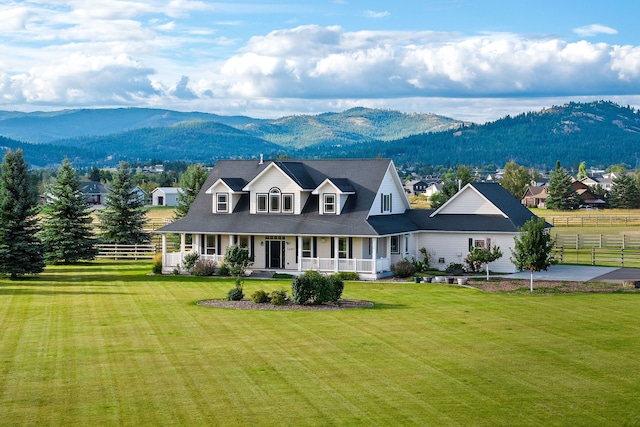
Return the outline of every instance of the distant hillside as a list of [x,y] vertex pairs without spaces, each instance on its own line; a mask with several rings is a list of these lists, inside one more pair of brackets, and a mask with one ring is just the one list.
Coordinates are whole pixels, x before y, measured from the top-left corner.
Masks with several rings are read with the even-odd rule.
[[215,122],[233,126],[240,126],[261,121],[243,116],[223,116],[212,114],[193,112],[188,113],[158,109],[136,108],[120,108],[118,109],[88,109],[25,113],[0,111],[0,135],[29,143],[50,143],[56,140],[92,136],[100,136],[142,128],[148,128],[169,126],[182,121],[202,120]]
[[[338,113],[292,116],[274,120],[258,120],[245,117],[227,117],[198,113],[182,113],[163,110],[133,109],[103,110],[80,110],[52,113],[14,113],[0,112],[0,135],[10,136],[2,130],[11,127],[13,134],[29,135],[41,142],[47,140],[48,144],[32,145],[9,140],[0,140],[0,145],[12,147],[22,144],[26,159],[34,166],[55,166],[67,155],[77,166],[94,165],[115,165],[119,160],[144,161],[152,159],[210,163],[223,158],[256,158],[262,153],[266,158],[282,155],[301,158],[354,157],[390,157],[398,164],[454,165],[459,163],[478,166],[490,164],[503,165],[511,159],[522,165],[542,168],[553,167],[557,159],[567,166],[586,161],[589,166],[605,166],[624,162],[635,168],[640,158],[640,111],[610,102],[600,101],[591,103],[573,103],[507,117],[482,125],[464,123],[444,117],[428,114],[406,114],[394,111],[357,108]],[[83,132],[95,132],[89,135],[51,139],[61,134],[79,134]],[[29,143],[34,139],[20,138]],[[102,134],[116,128],[120,130]]]
[[302,115],[288,116],[275,120],[250,123],[240,128],[266,140],[287,147],[301,148],[318,145],[350,144],[375,140],[387,141],[413,135],[429,132],[437,132],[459,128],[464,122],[433,114],[407,114],[396,111],[364,108],[355,108],[339,113],[326,113],[318,115]]
[[[345,147],[341,147],[341,153],[347,157],[358,156],[368,157],[375,156],[391,157],[399,163],[452,164],[460,163],[476,165],[491,164],[502,165],[512,159],[523,166],[552,167],[558,159],[566,166],[585,160],[588,165],[603,166],[620,163],[626,163],[634,167],[640,154],[640,112],[632,108],[620,106],[611,102],[600,101],[591,103],[571,103],[561,106],[556,106],[537,112],[524,113],[513,117],[508,116],[499,120],[482,125],[470,124],[458,130],[412,136],[387,143],[379,141],[352,147],[346,153]],[[324,156],[317,150],[309,149],[307,155]]]
[[56,146],[78,147],[88,152],[101,153],[100,158],[94,159],[92,163],[112,163],[121,160],[138,160],[145,161],[152,158],[173,161],[180,160],[213,164],[217,159],[240,158],[258,158],[261,153],[267,156],[274,156],[280,153],[281,147],[255,137],[235,128],[218,123],[206,121],[179,122],[171,126],[140,129],[104,136],[55,141]]

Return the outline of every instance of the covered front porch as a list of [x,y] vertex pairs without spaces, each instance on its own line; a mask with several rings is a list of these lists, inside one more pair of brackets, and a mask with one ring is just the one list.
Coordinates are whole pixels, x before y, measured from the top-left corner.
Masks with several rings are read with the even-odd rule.
[[278,271],[295,274],[313,270],[325,273],[352,272],[357,273],[362,280],[370,280],[390,275],[392,260],[392,239],[388,237],[332,236],[289,236],[202,234],[190,234],[182,233],[180,237],[179,249],[169,250],[167,234],[162,234],[162,250],[163,272],[168,273],[183,270],[184,256],[193,252],[199,253],[200,259],[215,261],[219,267],[224,261],[224,253],[229,246],[236,245],[247,247],[254,260],[251,269]]

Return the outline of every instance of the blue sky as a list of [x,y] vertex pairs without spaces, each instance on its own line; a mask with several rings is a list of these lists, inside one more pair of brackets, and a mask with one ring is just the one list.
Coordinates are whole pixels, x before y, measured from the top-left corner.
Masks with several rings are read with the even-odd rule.
[[568,102],[607,99],[625,105],[640,106],[640,27],[634,21],[640,14],[640,1],[507,0],[361,1],[352,0],[258,1],[217,2],[182,0],[135,1],[101,0],[0,0],[0,109],[27,111],[69,108],[148,107],[265,117],[340,111],[356,106],[395,109],[407,112],[428,112],[479,122]]

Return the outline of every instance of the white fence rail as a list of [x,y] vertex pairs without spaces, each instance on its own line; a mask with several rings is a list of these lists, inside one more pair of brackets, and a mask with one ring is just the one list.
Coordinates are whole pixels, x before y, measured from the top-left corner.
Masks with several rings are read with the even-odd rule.
[[129,245],[117,244],[99,244],[95,246],[100,250],[96,258],[106,258],[118,260],[119,259],[131,259],[135,260],[142,259],[152,259],[156,254],[156,246],[152,244]]

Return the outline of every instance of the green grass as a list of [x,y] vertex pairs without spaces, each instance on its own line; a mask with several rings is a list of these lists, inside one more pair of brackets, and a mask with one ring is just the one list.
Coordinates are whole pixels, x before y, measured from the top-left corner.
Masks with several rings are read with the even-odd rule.
[[[374,301],[376,308],[339,311],[241,311],[196,306],[198,300],[224,297],[233,284],[233,280],[147,275],[151,265],[101,262],[91,265],[49,268],[39,277],[18,281],[0,280],[0,409],[2,425],[297,425],[536,425],[639,425],[637,401],[640,392],[638,294],[511,295],[483,293],[477,290],[434,284],[347,282],[344,297]],[[245,281],[245,294],[289,287],[289,281]]]

